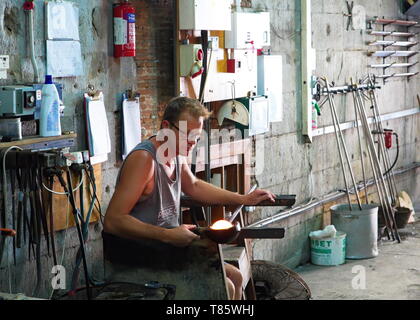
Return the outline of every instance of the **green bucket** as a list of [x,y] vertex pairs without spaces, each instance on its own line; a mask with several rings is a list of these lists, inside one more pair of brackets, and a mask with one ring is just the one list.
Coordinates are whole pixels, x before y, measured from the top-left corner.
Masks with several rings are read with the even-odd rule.
[[346,233],[337,231],[335,238],[321,238],[323,239],[310,238],[311,244],[311,262],[316,265],[328,266],[339,265],[345,263],[346,249]]

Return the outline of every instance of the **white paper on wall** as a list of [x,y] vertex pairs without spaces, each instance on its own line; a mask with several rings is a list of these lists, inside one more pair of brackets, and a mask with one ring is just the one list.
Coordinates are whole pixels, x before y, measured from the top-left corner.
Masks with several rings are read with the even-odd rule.
[[140,106],[139,97],[134,100],[123,99],[123,137],[124,141],[123,146],[123,160],[127,156],[132,149],[139,143],[141,142],[141,136],[140,113]]
[[46,2],[46,32],[48,40],[55,40],[59,39],[63,40],[79,40],[79,9],[74,3],[70,2]]
[[83,74],[83,68],[80,41],[59,41],[47,40],[47,74],[50,74],[54,77],[64,77],[79,76]]
[[88,133],[88,144],[92,163],[97,163],[106,161],[108,157],[108,153],[111,152],[111,143],[109,130],[107,116],[102,93],[101,93],[98,100],[94,100],[86,94],[85,95],[86,118]]

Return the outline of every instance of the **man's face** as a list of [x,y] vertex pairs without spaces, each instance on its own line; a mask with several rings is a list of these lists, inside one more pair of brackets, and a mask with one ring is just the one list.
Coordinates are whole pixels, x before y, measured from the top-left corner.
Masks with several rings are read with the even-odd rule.
[[170,123],[166,120],[163,121],[163,127],[170,129],[172,129],[176,137],[176,145],[172,145],[176,149],[176,155],[179,155],[187,157],[189,153],[195,146],[198,140],[201,135],[203,127],[203,117],[195,118],[187,113],[182,113],[177,123]]

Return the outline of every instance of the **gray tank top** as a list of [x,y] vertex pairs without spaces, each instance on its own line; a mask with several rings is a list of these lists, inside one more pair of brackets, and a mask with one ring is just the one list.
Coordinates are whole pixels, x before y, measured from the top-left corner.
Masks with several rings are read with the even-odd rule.
[[[137,145],[126,158],[126,161],[133,151],[144,150],[148,152],[152,155],[154,162],[154,187],[152,193],[145,196],[141,196],[129,214],[143,222],[166,228],[173,228],[179,226],[180,208],[181,184],[179,159],[176,156],[175,169],[175,180],[169,178],[164,169],[164,165],[159,163],[156,158],[156,148],[150,140],[145,140]],[[117,178],[117,182],[118,184],[120,174],[123,166],[122,166]]]

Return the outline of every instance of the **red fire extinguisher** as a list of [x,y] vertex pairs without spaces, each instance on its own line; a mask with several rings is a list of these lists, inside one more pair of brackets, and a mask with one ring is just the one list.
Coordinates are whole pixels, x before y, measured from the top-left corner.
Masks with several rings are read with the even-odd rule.
[[392,146],[392,140],[393,130],[389,129],[384,129],[385,139],[385,145],[387,149],[390,149]]
[[114,5],[113,9],[114,27],[114,57],[126,57],[135,56],[135,8],[126,0],[118,4]]

